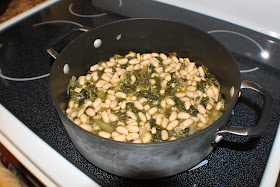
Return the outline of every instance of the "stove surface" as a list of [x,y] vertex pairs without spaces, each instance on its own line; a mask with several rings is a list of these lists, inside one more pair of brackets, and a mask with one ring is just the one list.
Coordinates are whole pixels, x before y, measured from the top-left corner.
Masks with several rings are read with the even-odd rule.
[[[75,1],[61,1],[39,12],[1,33],[0,40],[0,66],[2,77],[0,81],[0,103],[5,107],[35,133],[92,179],[103,185],[114,186],[140,186],[144,185],[171,186],[259,186],[279,123],[280,103],[279,95],[280,91],[280,64],[279,60],[280,40],[225,22],[176,7],[145,0],[141,6],[133,5],[139,10],[130,9],[129,1],[121,1],[109,7],[111,1],[96,2],[73,0]],[[152,181],[139,181],[121,178],[103,171],[87,161],[76,149],[66,132],[52,103],[48,88],[48,76],[54,59],[46,53],[46,49],[50,41],[57,36],[75,27],[88,26],[92,28],[114,21],[133,17],[153,17],[166,18],[185,23],[191,25],[207,32],[221,42],[235,57],[241,72],[241,80],[251,80],[260,85],[272,95],[274,102],[272,106],[272,115],[271,122],[261,138],[250,138],[231,135],[225,135],[223,139],[206,159],[208,163],[202,167],[170,177]],[[243,90],[229,121],[229,125],[252,126],[257,122],[261,112],[263,101],[260,95],[250,90]],[[58,51],[82,33],[76,33],[54,48]],[[144,14],[141,10],[146,9],[145,2],[151,7]],[[157,7],[157,12],[151,11]]]

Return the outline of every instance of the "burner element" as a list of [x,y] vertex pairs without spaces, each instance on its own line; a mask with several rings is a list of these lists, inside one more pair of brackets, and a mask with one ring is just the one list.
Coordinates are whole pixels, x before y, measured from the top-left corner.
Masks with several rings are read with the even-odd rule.
[[71,4],[70,4],[68,9],[71,14],[78,17],[86,17],[84,18],[93,17],[98,17],[107,15],[107,13],[96,14],[92,15],[84,15],[76,13],[72,10],[73,4],[72,2]]

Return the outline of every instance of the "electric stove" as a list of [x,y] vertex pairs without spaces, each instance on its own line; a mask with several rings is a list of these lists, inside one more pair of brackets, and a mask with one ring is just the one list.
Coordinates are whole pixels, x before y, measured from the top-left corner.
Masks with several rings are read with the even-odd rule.
[[[280,102],[280,61],[280,41],[277,35],[272,35],[242,26],[195,11],[176,5],[160,1],[145,0],[141,1],[131,0],[102,0],[82,1],[75,0],[71,1],[59,1],[19,21],[13,25],[2,30],[0,37],[0,104],[0,140],[42,183],[48,186],[52,185],[63,186],[92,186],[96,185],[107,186],[256,186],[260,185],[267,186],[275,184],[279,170],[279,139],[280,135],[277,131],[279,126]],[[271,121],[263,135],[258,138],[251,138],[225,134],[223,139],[198,167],[192,169],[171,177],[150,181],[142,181],[127,179],[110,174],[89,163],[77,150],[71,141],[60,120],[51,100],[48,86],[50,69],[54,60],[46,51],[50,41],[59,35],[76,27],[95,27],[118,20],[137,17],[148,17],[169,19],[187,24],[207,32],[223,44],[233,55],[236,59],[241,73],[241,79],[254,81],[268,91],[273,96],[272,115]],[[256,124],[262,111],[263,100],[259,94],[251,90],[243,90],[229,120],[229,125],[252,126]],[[75,33],[54,48],[59,51],[82,33]]]

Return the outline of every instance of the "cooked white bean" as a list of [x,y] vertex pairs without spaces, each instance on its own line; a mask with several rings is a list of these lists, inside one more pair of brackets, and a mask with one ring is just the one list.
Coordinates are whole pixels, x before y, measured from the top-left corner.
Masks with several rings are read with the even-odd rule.
[[125,142],[126,140],[126,136],[124,135],[117,135],[119,136],[115,136],[113,139],[116,141]]
[[70,100],[68,104],[68,107],[72,109],[74,108],[74,104],[75,104],[73,100]]
[[131,143],[142,143],[142,141],[138,139],[136,140],[135,140]]
[[77,125],[81,125],[81,120],[78,118],[76,118],[73,122]]
[[195,65],[196,64],[192,62],[188,64],[187,68],[189,73],[194,69]]
[[152,136],[149,132],[145,132],[142,138],[142,142],[145,143],[149,143],[151,140]]
[[100,64],[96,64],[90,67],[90,71],[96,71],[98,69],[99,65]]
[[220,102],[217,103],[215,108],[216,110],[220,110],[221,109],[223,104],[221,100]]
[[140,131],[140,128],[138,126],[132,125],[127,125],[127,130],[132,133],[136,133]]
[[159,62],[156,58],[152,58],[151,60],[150,58],[150,62],[155,68],[159,67]]
[[179,121],[177,120],[172,120],[174,121],[170,121],[166,128],[168,130],[172,130],[178,125]]
[[175,94],[176,97],[181,98],[185,96],[185,93],[181,92],[179,92]]
[[176,119],[177,119],[177,112],[174,111],[170,114],[169,119],[171,121],[172,121]]
[[137,133],[129,133],[126,137],[127,141],[135,140],[139,138],[139,134]]
[[149,120],[151,119],[151,116],[147,111],[146,115],[146,119]]
[[112,122],[114,122],[118,120],[118,116],[113,113],[109,113],[109,120]]
[[80,127],[87,131],[91,132],[93,130],[91,126],[87,124],[81,124]]
[[203,68],[202,67],[201,65],[198,69],[198,71],[201,77],[205,77],[205,73]]
[[116,97],[121,98],[126,98],[126,94],[123,92],[116,92],[115,95]]
[[109,106],[111,109],[115,108],[118,104],[119,103],[115,100],[114,100],[110,102]]
[[186,100],[184,104],[187,111],[188,109],[189,111],[191,104],[191,103],[188,99],[187,102]]
[[172,106],[176,104],[175,103],[171,98],[168,98],[165,100],[167,104]]
[[180,119],[189,119],[190,118],[190,114],[186,112],[182,112],[178,113],[178,116],[176,116]]
[[126,71],[130,72],[128,71],[133,71],[134,69],[134,65],[131,65],[127,67],[126,70]]
[[96,113],[95,112],[93,108],[89,108],[84,112],[89,116],[91,117],[95,116]]
[[186,128],[190,127],[193,123],[194,121],[191,119],[186,119],[181,125],[185,128]]
[[203,113],[201,114],[206,114],[207,110],[203,107],[205,106],[199,105],[197,107],[198,112]]
[[120,76],[126,73],[126,70],[124,69],[119,69],[121,70],[117,71],[117,74]]
[[203,123],[206,123],[207,121],[205,117],[200,113],[198,113],[197,116],[199,120]]
[[80,117],[83,113],[84,115],[85,110],[86,109],[82,109],[78,111],[77,116]]
[[207,88],[206,90],[206,94],[211,98],[215,97],[215,95],[212,89],[211,88]]
[[142,68],[141,64],[137,64],[134,66],[134,70],[140,70]]
[[156,127],[152,127],[151,132],[152,134],[156,134],[156,130],[157,132]]
[[111,134],[107,132],[103,131],[101,131],[97,134],[100,136],[104,138],[108,138],[107,139],[111,138]]
[[113,138],[120,135],[120,134],[115,131],[113,133],[112,131],[111,137]]
[[169,136],[167,131],[166,130],[162,130],[161,133],[162,140],[168,140]]
[[179,61],[177,57],[176,56],[172,56],[172,61],[176,63],[179,63]]
[[161,125],[163,128],[166,128],[169,122],[170,121],[166,118],[163,118]]
[[141,112],[139,112],[138,115],[141,121],[146,122],[147,120],[145,115]]
[[127,63],[128,61],[128,59],[126,58],[122,58],[124,59],[120,59],[119,58],[118,63],[122,65]]
[[137,120],[137,118],[135,114],[131,111],[127,111],[127,116],[135,120]]
[[110,122],[108,113],[105,111],[103,111],[101,115],[102,120],[106,123],[109,123]]
[[82,89],[83,88],[76,88],[73,90],[77,93],[80,93]]
[[134,104],[135,108],[139,109],[137,110],[142,110],[144,108],[142,104],[138,101],[134,101]]
[[125,127],[121,126],[119,126],[116,128],[116,132],[123,135],[128,135],[128,131]]
[[96,81],[98,80],[98,73],[97,72],[93,72],[91,75],[93,80]]
[[159,57],[163,60],[166,60],[167,58],[167,57],[164,53],[160,53]]
[[158,116],[157,116],[155,120],[156,120],[156,124],[159,125],[161,125],[163,120],[162,121],[162,117]]
[[186,94],[186,96],[190,98],[194,98],[194,93],[192,92],[187,91]]
[[157,111],[158,109],[156,107],[154,107],[152,108],[147,112],[151,115],[154,115]]
[[133,64],[134,65],[139,63],[138,59],[135,58],[128,61],[129,64]]

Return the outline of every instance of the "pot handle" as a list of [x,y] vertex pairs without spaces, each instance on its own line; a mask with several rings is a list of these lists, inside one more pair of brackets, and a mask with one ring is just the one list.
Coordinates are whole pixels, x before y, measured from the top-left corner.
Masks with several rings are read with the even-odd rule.
[[49,42],[48,49],[46,50],[49,54],[51,56],[56,59],[58,58],[59,54],[59,53],[52,48],[54,46],[63,40],[67,37],[71,35],[71,34],[75,32],[80,31],[86,32],[92,28],[87,27],[83,27],[81,28],[74,28],[60,35]]
[[214,142],[217,143],[222,139],[222,135],[221,134],[225,133],[229,133],[238,135],[254,137],[257,137],[262,135],[267,127],[269,123],[271,118],[272,102],[272,98],[270,94],[267,91],[257,84],[253,82],[246,80],[247,81],[242,81],[241,85],[241,89],[246,88],[252,89],[262,94],[262,95],[264,99],[263,110],[260,118],[256,126],[250,127],[231,126],[227,126],[223,127],[216,132],[215,135]]

